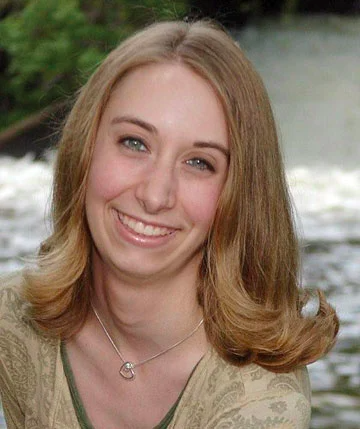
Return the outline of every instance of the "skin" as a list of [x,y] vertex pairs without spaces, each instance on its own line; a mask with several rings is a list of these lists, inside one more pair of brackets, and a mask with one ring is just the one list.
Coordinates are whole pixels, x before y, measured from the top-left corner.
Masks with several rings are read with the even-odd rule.
[[[203,316],[196,296],[197,274],[202,255],[202,248],[213,221],[219,197],[227,175],[228,163],[228,141],[226,120],[220,103],[212,87],[202,78],[182,64],[160,64],[141,67],[127,75],[115,88],[105,109],[98,129],[88,183],[86,199],[86,215],[94,244],[92,256],[93,281],[93,302],[123,357],[136,363],[165,349],[188,335]],[[124,380],[117,374],[121,363],[92,312],[82,330],[67,345],[68,354],[82,400],[93,424],[98,427],[152,427],[158,423],[178,397],[191,372],[209,347],[203,327],[186,342],[162,356],[136,369],[137,377],[132,383]],[[130,219],[145,226],[157,235],[150,236],[135,232],[129,224]],[[93,394],[96,383],[97,395]]]

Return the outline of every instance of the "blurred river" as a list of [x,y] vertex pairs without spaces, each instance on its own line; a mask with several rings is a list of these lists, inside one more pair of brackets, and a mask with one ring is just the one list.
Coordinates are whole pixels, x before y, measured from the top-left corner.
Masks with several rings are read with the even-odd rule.
[[[321,17],[294,18],[284,23],[269,20],[233,33],[263,77],[271,98],[279,127],[285,158],[288,178],[296,209],[298,230],[303,248],[303,286],[319,288],[325,291],[329,300],[336,308],[341,319],[341,329],[338,343],[327,357],[309,366],[313,391],[313,413],[311,427],[316,428],[359,428],[359,124],[359,20],[355,18]],[[0,156],[0,273],[8,272],[23,267],[23,258],[34,252],[48,231],[46,213],[49,207],[49,194],[52,178],[50,157],[48,161],[36,161],[29,155],[21,160]],[[6,426],[0,410],[0,427]]]

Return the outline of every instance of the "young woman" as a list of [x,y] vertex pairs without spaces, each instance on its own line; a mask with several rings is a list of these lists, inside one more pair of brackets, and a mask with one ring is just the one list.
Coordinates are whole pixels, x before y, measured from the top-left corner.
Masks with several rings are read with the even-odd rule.
[[298,249],[272,112],[260,78],[235,42],[215,24],[200,21],[192,23],[168,22],[153,25],[124,42],[110,54],[81,91],[65,125],[58,151],[53,190],[53,233],[42,245],[35,268],[28,268],[6,282],[0,290],[0,389],[7,425],[14,428],[307,428],[310,415],[310,392],[305,365],[318,359],[330,349],[337,333],[338,319],[321,294],[318,315],[304,318],[301,313],[304,302],[298,289]]

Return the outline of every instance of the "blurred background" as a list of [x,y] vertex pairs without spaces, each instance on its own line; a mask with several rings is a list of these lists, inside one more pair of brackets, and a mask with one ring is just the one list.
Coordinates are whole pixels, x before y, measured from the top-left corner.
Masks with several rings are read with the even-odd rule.
[[[273,105],[286,165],[286,170],[295,207],[299,236],[303,254],[303,286],[323,289],[341,317],[341,327],[338,343],[329,355],[309,367],[313,392],[312,428],[359,428],[359,124],[359,65],[359,2],[351,0],[212,0],[143,0],[0,0],[0,274],[24,267],[24,257],[32,255],[49,232],[48,215],[54,150],[61,122],[73,100],[74,94],[109,51],[128,35],[154,21],[208,16],[216,19],[228,28],[263,77]],[[0,428],[6,427],[0,405]]]

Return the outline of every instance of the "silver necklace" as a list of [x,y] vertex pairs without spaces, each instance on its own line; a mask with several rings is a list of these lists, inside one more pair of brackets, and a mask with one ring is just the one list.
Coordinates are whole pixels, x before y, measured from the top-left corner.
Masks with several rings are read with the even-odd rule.
[[202,318],[195,328],[185,338],[181,340],[164,350],[144,360],[137,363],[134,363],[130,361],[126,361],[123,357],[120,352],[107,330],[98,313],[92,303],[91,306],[95,315],[106,335],[122,362],[122,364],[119,370],[119,373],[124,379],[131,380],[135,378],[135,368],[147,363],[156,358],[166,353],[179,345],[184,342],[192,336],[200,327],[203,323],[204,319]]

